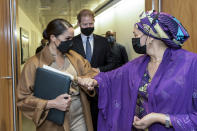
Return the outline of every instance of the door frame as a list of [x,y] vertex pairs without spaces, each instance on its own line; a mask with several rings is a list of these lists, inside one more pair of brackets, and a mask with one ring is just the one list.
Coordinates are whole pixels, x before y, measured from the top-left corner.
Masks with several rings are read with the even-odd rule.
[[161,6],[162,7],[161,3],[162,5],[162,0],[145,0],[145,11],[154,10],[158,11],[159,12],[163,11],[162,10]]
[[19,66],[18,65],[18,60],[21,60],[18,57],[19,55],[18,51],[19,47],[18,40],[17,35],[18,37],[17,24],[17,14],[18,10],[17,9],[18,1],[16,0],[9,0],[9,6],[10,28],[10,35],[11,53],[11,67],[12,85],[12,96],[13,118],[13,130],[15,131],[19,131],[19,118],[18,111],[16,105],[16,92],[18,73]]

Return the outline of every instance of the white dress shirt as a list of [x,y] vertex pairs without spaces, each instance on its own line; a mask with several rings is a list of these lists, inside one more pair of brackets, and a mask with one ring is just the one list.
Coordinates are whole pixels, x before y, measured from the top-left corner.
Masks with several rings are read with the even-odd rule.
[[86,43],[87,37],[89,37],[89,40],[91,48],[91,52],[93,55],[93,51],[94,41],[93,34],[90,35],[90,36],[86,36],[81,33],[81,36],[82,40],[85,53],[86,53]]

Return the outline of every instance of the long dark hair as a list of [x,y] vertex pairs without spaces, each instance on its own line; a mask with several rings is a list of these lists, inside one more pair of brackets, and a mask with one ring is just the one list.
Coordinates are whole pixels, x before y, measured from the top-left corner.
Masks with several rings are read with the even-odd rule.
[[55,19],[51,21],[50,21],[43,33],[43,38],[48,40],[50,43],[50,36],[52,35],[56,36],[56,37],[60,35],[65,32],[68,28],[73,27],[67,20],[61,19]]

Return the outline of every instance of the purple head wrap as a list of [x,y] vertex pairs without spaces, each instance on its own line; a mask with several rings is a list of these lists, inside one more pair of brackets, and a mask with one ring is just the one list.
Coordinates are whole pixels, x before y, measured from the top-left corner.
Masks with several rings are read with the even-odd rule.
[[174,17],[166,13],[162,12],[159,13],[155,11],[150,11],[146,12],[143,12],[140,16],[140,20],[137,24],[137,28],[143,32],[145,34],[156,39],[162,40],[168,47],[175,48],[181,48],[181,47],[185,41],[189,38],[189,35],[186,30],[178,20]]

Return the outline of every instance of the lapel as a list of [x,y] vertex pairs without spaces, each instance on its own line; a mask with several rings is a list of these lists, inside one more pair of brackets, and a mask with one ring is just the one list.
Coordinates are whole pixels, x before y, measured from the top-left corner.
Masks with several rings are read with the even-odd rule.
[[66,54],[66,55],[68,58],[70,62],[73,66],[77,73],[77,76],[80,76],[81,74],[81,73],[78,67],[79,67],[77,60],[79,60],[75,58],[74,55],[75,52],[71,50],[67,53]]
[[93,52],[91,60],[91,64],[95,61],[96,57],[96,55],[100,54],[99,53],[98,50],[99,40],[97,36],[93,34],[94,43],[93,46]]
[[82,39],[80,33],[77,37],[76,35],[76,44],[77,48],[82,56],[85,58],[86,58],[85,50],[84,49]]

